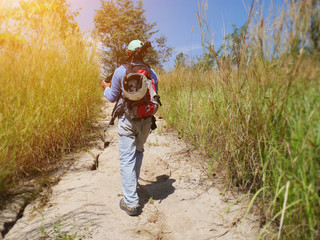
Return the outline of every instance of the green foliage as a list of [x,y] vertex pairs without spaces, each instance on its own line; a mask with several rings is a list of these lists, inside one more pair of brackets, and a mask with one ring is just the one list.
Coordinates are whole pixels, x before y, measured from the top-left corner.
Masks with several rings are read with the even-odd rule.
[[220,48],[218,51],[218,55],[220,53],[223,55],[219,57],[222,57],[227,58],[231,61],[234,66],[235,64],[238,68],[239,67],[241,59],[241,50],[243,49],[242,45],[244,40],[246,36],[247,28],[247,24],[245,24],[239,28],[237,28],[235,24],[232,25],[233,28],[233,32],[229,34],[226,35],[224,39],[224,43]]
[[320,6],[320,0],[315,0],[312,2],[312,6],[313,10],[311,14],[309,14],[310,18],[310,22],[309,35],[311,44],[308,47],[307,45],[306,51],[310,53],[310,54],[317,55],[320,59],[320,10],[319,12]]
[[233,26],[233,32],[225,36],[224,41],[217,51],[214,50],[213,46],[203,43],[204,53],[202,56],[197,58],[197,65],[198,65],[207,70],[215,67],[219,67],[220,61],[227,61],[234,66],[239,67],[241,61],[242,49],[242,45],[244,40],[246,36],[247,28],[247,24],[245,24],[238,29],[234,23]]
[[[43,226],[40,228],[39,235],[41,235],[40,239],[44,238],[46,239],[50,239],[52,238],[58,240],[75,240],[80,239],[78,240],[84,239],[88,237],[89,229],[88,227],[83,227],[77,226],[75,219],[74,222],[70,228],[70,224],[66,224],[66,219],[64,219],[60,216],[56,216],[56,221],[50,224],[50,228],[46,226]],[[44,217],[42,220],[45,221]]]
[[[148,23],[144,14],[143,4],[141,0],[136,3],[132,0],[126,0],[106,1],[102,0],[101,3],[102,4],[101,9],[97,10],[94,21],[95,25],[94,33],[100,38],[104,48],[104,66],[107,72],[113,70],[121,64],[126,58],[126,48],[132,40],[138,39],[144,42],[149,41],[158,30],[153,30],[157,23]],[[166,62],[172,53],[172,49],[166,46],[166,37],[162,35],[154,40],[153,47],[149,52],[145,58],[148,63],[154,66],[161,66],[161,62]]]
[[[155,53],[150,52],[146,57],[147,60],[151,65],[162,68],[163,67],[162,64],[169,61],[170,57],[171,57],[173,52],[173,48],[166,46],[167,38],[165,35],[161,35],[160,37],[154,39],[154,43],[156,48],[157,49]],[[153,62],[150,61],[153,60]]]
[[[251,26],[247,37],[241,29],[235,29],[234,34],[227,36],[234,42],[241,42],[240,49],[236,49],[234,45],[230,44],[229,52],[236,56],[240,53],[239,58],[216,58],[218,67],[214,66],[205,71],[203,66],[199,65],[191,69],[176,68],[173,72],[160,76],[162,80],[159,84],[162,91],[163,106],[161,111],[169,125],[177,128],[182,136],[191,140],[198,149],[206,153],[212,159],[208,166],[224,173],[228,183],[237,186],[242,190],[253,194],[269,225],[273,223],[279,224],[282,216],[284,221],[280,232],[282,239],[319,239],[320,235],[320,127],[319,123],[320,115],[320,63],[316,55],[305,55],[303,49],[309,42],[310,24],[310,13],[314,11],[311,1],[297,1],[283,8],[288,10],[275,19],[290,19],[291,21],[278,21],[272,24],[272,29],[267,29],[260,17],[258,22]],[[291,51],[293,45],[299,47],[299,51]],[[300,44],[294,45],[299,34]],[[210,41],[207,48],[213,49]]]
[[[205,152],[213,161],[208,166],[214,166],[215,172],[223,169],[228,183],[237,186],[242,190],[254,192],[263,189],[260,193],[262,212],[271,213],[271,218],[281,211],[284,194],[283,188],[287,181],[291,181],[287,206],[292,206],[286,211],[283,231],[290,239],[292,228],[297,230],[293,233],[301,238],[317,239],[320,224],[318,219],[320,206],[319,189],[320,178],[319,171],[320,127],[318,119],[320,119],[320,97],[318,93],[320,89],[320,82],[316,76],[320,73],[320,66],[314,62],[305,60],[299,73],[293,74],[294,78],[289,80],[286,76],[286,72],[290,71],[287,64],[282,68],[283,63],[269,62],[265,69],[262,62],[254,59],[246,73],[238,75],[237,71],[205,71],[201,68],[195,69],[178,69],[165,75],[160,75],[163,105],[161,113],[166,119],[169,126],[175,127],[182,136],[192,141],[199,150]],[[314,73],[309,76],[302,72],[305,70]],[[301,220],[306,224],[300,225]],[[300,201],[292,205],[296,200]]]
[[320,0],[317,0],[313,2],[313,6],[314,10],[312,14],[311,13],[310,31],[310,36],[312,43],[312,45],[313,49],[319,53],[320,51],[320,15],[319,10],[320,4]]
[[174,68],[187,67],[187,57],[189,56],[181,52],[180,53],[176,55]]

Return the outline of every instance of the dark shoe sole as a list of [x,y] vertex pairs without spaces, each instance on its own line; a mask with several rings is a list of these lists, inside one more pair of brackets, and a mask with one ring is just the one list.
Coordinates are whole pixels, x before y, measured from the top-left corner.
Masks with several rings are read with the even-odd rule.
[[124,210],[129,216],[136,216],[138,215],[138,211],[137,208],[131,208],[126,205],[123,198],[122,198],[119,203],[120,209]]

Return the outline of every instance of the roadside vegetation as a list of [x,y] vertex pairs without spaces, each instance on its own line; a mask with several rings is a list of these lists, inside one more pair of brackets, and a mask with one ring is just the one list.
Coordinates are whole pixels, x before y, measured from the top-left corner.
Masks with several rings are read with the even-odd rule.
[[[140,39],[144,41],[152,41],[153,47],[147,57],[147,61],[161,69],[163,63],[168,61],[173,49],[166,45],[167,38],[163,35],[153,36],[159,31],[154,29],[157,23],[148,23],[145,16],[142,1],[125,0],[107,1],[101,1],[101,9],[97,10],[94,21],[95,26],[90,36],[86,37],[80,31],[79,26],[75,19],[78,13],[71,11],[67,0],[19,0],[15,1],[5,0],[0,2],[0,157],[0,208],[3,199],[10,188],[27,179],[40,175],[46,178],[47,170],[66,152],[77,150],[83,146],[90,136],[89,132],[97,116],[100,106],[102,94],[101,85],[101,74],[107,76],[126,58],[126,46],[133,39]],[[124,24],[130,30],[130,34],[123,32]]]
[[182,136],[192,141],[196,147],[206,153],[211,160],[208,164],[208,174],[210,175],[222,169],[228,184],[239,187],[242,191],[251,193],[265,218],[263,233],[268,233],[267,228],[270,224],[279,228],[271,237],[285,239],[320,239],[320,79],[320,10],[319,1],[305,0],[307,1],[286,1],[279,13],[264,17],[260,6],[252,6],[247,23],[238,29],[235,25],[233,33],[226,36],[224,45],[216,49],[208,31],[205,10],[207,2],[201,2],[197,20],[202,29],[203,47],[207,50],[203,56],[195,60],[181,53],[177,55],[175,69],[160,76],[160,86],[163,105],[161,111],[169,125],[177,129]]
[[[252,6],[247,23],[226,36],[224,44],[216,50],[206,19],[206,2],[201,2],[198,16],[198,22],[203,31],[202,36],[205,54],[197,59],[190,59],[182,53],[177,56],[174,71],[160,75],[160,88],[163,105],[161,111],[169,125],[177,129],[182,136],[192,141],[196,147],[208,155],[211,160],[208,164],[208,175],[222,169],[228,184],[238,187],[253,196],[266,220],[263,224],[267,228],[270,223],[278,227],[279,232],[273,237],[285,239],[320,239],[320,233],[320,36],[320,0],[285,1],[281,10],[265,17],[260,6]],[[84,39],[75,20],[76,13],[71,12],[66,0],[39,0],[35,1],[19,1],[19,6],[13,7],[6,1],[0,2],[0,196],[9,188],[27,177],[41,174],[65,152],[75,149],[86,140],[86,134],[94,121],[100,106],[101,92],[99,76],[100,72],[100,55],[93,40]],[[113,2],[103,1],[102,8],[96,13],[94,35],[100,36],[104,47],[109,50],[104,53],[105,73],[112,71],[125,55],[125,48],[129,41],[126,34],[121,34],[121,41],[117,39],[122,31],[117,22],[126,21],[127,26],[131,25],[136,39],[149,40],[155,32],[155,23],[149,24],[143,20],[143,10],[141,0],[137,5],[131,0],[118,0]],[[149,60],[154,60],[153,66],[161,68],[161,63],[167,61],[173,50],[166,46],[166,38],[162,36],[153,40],[157,49],[150,53]],[[139,12],[141,25],[135,26],[134,13],[132,19],[126,18],[133,9]],[[105,38],[113,31],[117,33],[112,39]],[[145,32],[135,31],[145,27]],[[128,11],[124,16],[121,11]]]
[[50,1],[40,0],[38,1],[19,1],[19,5],[12,6],[8,0],[0,4],[0,127],[0,195],[4,193],[7,189],[25,178],[42,173],[64,153],[75,149],[86,140],[86,135],[97,115],[101,99],[99,54],[93,41],[88,41],[83,37],[75,20],[76,13],[71,12],[65,0]]

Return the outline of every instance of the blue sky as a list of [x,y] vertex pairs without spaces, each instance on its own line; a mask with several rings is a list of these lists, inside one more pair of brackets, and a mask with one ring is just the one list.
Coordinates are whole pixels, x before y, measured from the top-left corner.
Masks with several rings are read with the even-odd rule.
[[[175,52],[170,62],[165,66],[166,70],[173,66],[175,55],[181,52],[188,54],[193,57],[202,54],[201,39],[201,32],[197,23],[196,14],[198,10],[199,0],[143,0],[144,7],[146,11],[145,14],[149,23],[156,22],[157,24],[156,29],[160,29],[158,35],[164,34],[168,40],[167,45],[174,48]],[[208,6],[207,17],[210,30],[213,35],[214,45],[218,48],[221,44],[225,35],[232,32],[232,24],[236,24],[238,28],[243,25],[247,19],[248,15],[248,8],[250,10],[251,0],[207,0]],[[93,26],[93,21],[95,10],[100,8],[100,0],[68,0],[71,4],[73,10],[81,8],[79,17],[77,19],[83,31]],[[272,0],[266,0],[266,6]]]

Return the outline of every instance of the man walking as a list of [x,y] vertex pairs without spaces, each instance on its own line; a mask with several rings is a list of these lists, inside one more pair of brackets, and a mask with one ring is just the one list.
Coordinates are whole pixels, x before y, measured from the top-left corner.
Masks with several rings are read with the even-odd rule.
[[[131,111],[122,111],[118,117],[118,143],[120,163],[121,183],[124,197],[120,201],[120,208],[126,212],[130,216],[138,216],[139,198],[137,192],[137,185],[142,162],[144,149],[143,147],[150,132],[152,121],[152,115],[144,117],[133,117],[128,113]],[[123,95],[124,90],[122,81],[128,74],[128,68],[133,65],[138,64],[135,66],[146,66],[150,73],[155,91],[158,92],[158,79],[156,73],[148,65],[143,62],[144,54],[134,55],[130,61],[130,62],[122,65],[116,69],[112,78],[111,83],[102,82],[102,86],[105,90],[103,95],[111,102],[116,102],[120,96],[121,98],[117,107],[129,105],[125,103],[126,99]],[[139,40],[132,40],[126,49],[129,56],[135,51],[143,46],[143,43]],[[148,106],[148,110],[150,110],[150,106]]]

